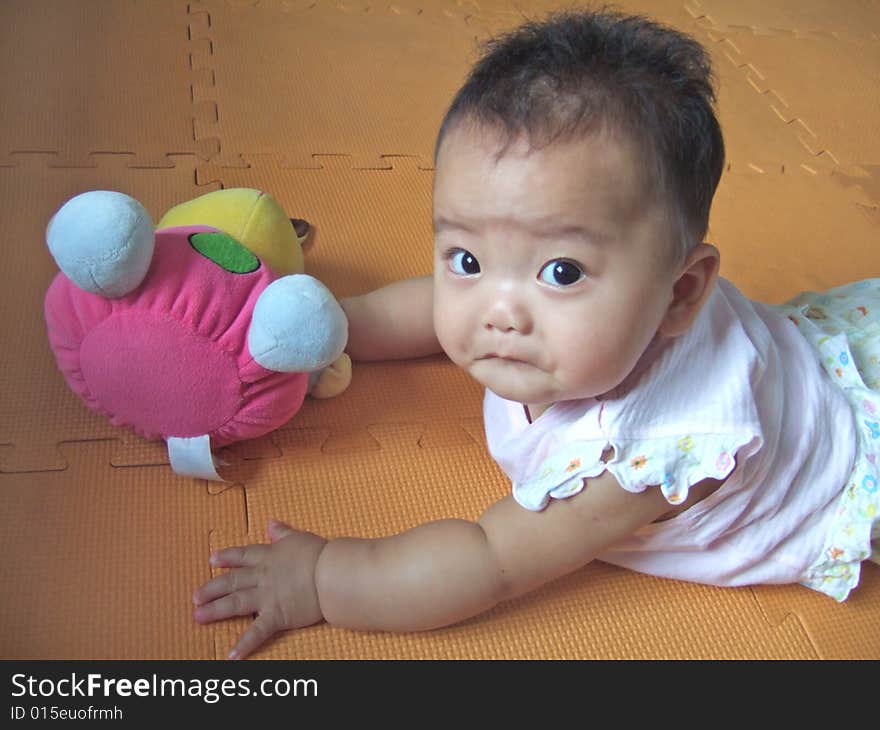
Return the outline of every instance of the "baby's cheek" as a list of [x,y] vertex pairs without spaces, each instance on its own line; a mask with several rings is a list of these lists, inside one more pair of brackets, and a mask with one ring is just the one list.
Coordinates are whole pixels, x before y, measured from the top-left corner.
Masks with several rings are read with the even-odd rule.
[[445,312],[435,314],[434,322],[435,330],[440,346],[453,361],[459,364],[463,355],[466,351],[468,339],[466,329],[454,320],[451,312],[447,308]]
[[556,370],[556,377],[562,389],[568,393],[570,398],[582,398],[599,396],[615,388],[623,379],[627,373],[619,360],[619,353],[609,349],[601,344],[595,344],[572,349],[561,359]]
[[445,340],[441,338],[440,343],[441,347],[445,353],[453,363],[462,368],[467,368],[471,365],[472,360],[465,345],[461,341],[455,340]]

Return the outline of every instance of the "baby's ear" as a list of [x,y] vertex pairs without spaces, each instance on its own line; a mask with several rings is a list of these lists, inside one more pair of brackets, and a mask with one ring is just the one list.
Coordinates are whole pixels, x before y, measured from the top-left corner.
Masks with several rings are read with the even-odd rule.
[[673,287],[673,296],[665,317],[659,329],[664,336],[673,337],[683,334],[691,325],[712,291],[720,267],[720,254],[712,244],[701,243],[690,252]]

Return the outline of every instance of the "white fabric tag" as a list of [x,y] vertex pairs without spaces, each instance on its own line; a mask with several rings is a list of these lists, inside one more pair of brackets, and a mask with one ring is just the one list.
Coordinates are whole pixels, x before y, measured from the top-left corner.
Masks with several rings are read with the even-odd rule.
[[210,438],[207,434],[201,436],[188,438],[170,437],[166,440],[171,465],[174,471],[183,476],[188,476],[210,480],[226,482],[216,471],[217,463],[214,459],[210,448]]

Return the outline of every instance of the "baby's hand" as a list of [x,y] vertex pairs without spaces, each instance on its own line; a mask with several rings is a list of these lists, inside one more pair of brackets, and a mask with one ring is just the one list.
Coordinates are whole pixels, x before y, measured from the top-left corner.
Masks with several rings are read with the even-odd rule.
[[242,659],[254,651],[278,631],[303,627],[323,620],[315,585],[315,567],[326,540],[311,533],[297,531],[277,520],[270,520],[268,530],[271,544],[229,548],[212,553],[210,559],[211,566],[233,568],[210,580],[195,591],[192,602],[197,606],[192,616],[199,623],[207,623],[235,616],[256,615],[255,620],[239,639],[229,654],[229,659]]

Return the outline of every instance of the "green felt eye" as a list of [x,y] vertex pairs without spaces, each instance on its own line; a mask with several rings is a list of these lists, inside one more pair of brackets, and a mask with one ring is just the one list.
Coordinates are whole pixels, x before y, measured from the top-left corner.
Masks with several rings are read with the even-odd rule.
[[234,238],[222,232],[202,232],[190,236],[190,243],[199,253],[216,263],[229,272],[240,274],[250,273],[257,270],[260,266],[259,259]]

